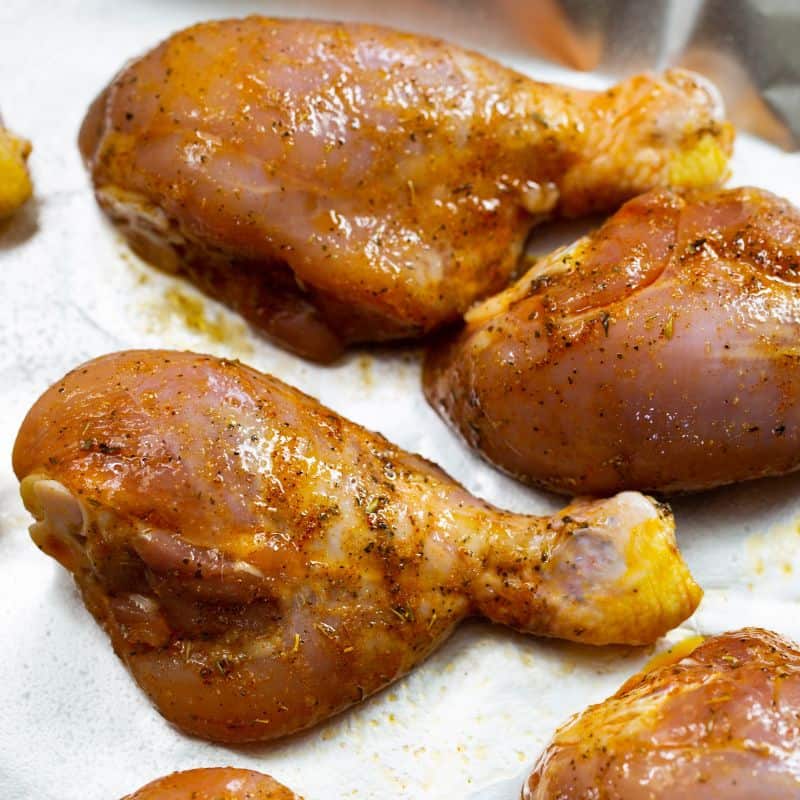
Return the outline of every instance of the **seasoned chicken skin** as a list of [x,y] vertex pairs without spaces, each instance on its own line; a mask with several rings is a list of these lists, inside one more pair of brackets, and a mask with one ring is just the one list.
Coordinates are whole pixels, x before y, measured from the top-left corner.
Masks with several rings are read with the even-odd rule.
[[221,742],[267,739],[302,729],[366,697],[402,675],[432,651],[462,618],[475,613],[529,633],[595,644],[651,642],[693,613],[701,594],[676,549],[671,515],[664,507],[639,494],[625,493],[605,501],[579,501],[549,519],[504,512],[473,497],[434,465],[353,424],[289,386],[238,363],[190,353],[139,351],[105,356],[76,369],[46,392],[28,413],[15,444],[14,465],[25,504],[37,520],[30,530],[35,543],[73,573],[89,608],[109,632],[116,650],[163,715],[186,731]]
[[695,490],[795,470],[800,464],[800,375],[797,344],[800,333],[800,213],[786,201],[759,189],[742,188],[723,191],[654,191],[631,201],[594,233],[542,260],[508,290],[471,310],[462,333],[430,354],[425,369],[426,395],[433,406],[487,459],[519,478],[561,492],[606,494],[625,489],[671,492]]
[[303,800],[298,796],[269,776],[255,771],[229,768],[204,768],[178,772],[154,781],[125,797],[121,800]]
[[800,652],[797,645],[769,631],[752,628],[713,637],[678,662],[632,677],[614,696],[576,716],[556,732],[523,789],[523,800],[757,800],[792,800],[800,797]]
[[733,129],[721,120],[716,91],[702,79],[684,71],[634,77],[604,93],[591,93],[537,83],[484,57],[438,40],[367,25],[251,17],[203,23],[178,33],[123,69],[94,103],[83,124],[80,143],[100,204],[142,255],[163,268],[186,275],[208,293],[233,307],[271,338],[303,356],[323,361],[335,358],[346,343],[416,337],[458,317],[475,300],[505,287],[532,222],[552,214],[573,215],[612,209],[631,196],[657,185],[713,185],[725,175]]

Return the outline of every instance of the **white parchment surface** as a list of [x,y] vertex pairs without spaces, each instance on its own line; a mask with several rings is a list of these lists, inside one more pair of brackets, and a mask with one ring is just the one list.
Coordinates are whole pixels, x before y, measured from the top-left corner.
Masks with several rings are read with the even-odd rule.
[[[33,141],[32,169],[37,199],[0,232],[0,739],[0,799],[15,800],[114,800],[156,777],[178,769],[231,764],[270,772],[310,800],[360,799],[516,800],[523,778],[552,732],[569,714],[608,695],[654,652],[619,648],[597,650],[528,638],[479,622],[468,622],[434,657],[380,695],[305,734],[269,746],[222,747],[185,737],[162,720],[136,687],[79,599],[68,574],[33,546],[10,464],[11,445],[24,413],[43,390],[79,362],[108,351],[134,347],[186,348],[239,358],[314,395],[339,412],[436,461],[476,493],[497,504],[520,511],[548,511],[560,503],[551,496],[525,489],[480,461],[463,447],[424,403],[419,384],[419,352],[355,352],[333,368],[316,367],[278,350],[252,334],[239,319],[179,281],[164,277],[132,256],[97,211],[75,144],[79,123],[91,99],[127,58],[142,52],[172,31],[200,19],[253,12],[363,19],[442,35],[475,46],[541,79],[602,86],[600,77],[574,74],[516,56],[458,26],[457,3],[444,4],[439,15],[418,14],[418,2],[262,2],[62,0],[55,2],[4,0],[0,3],[0,108],[9,126]],[[696,631],[708,634],[748,624],[764,625],[800,638],[800,476],[751,483],[675,502],[681,547],[707,595],[695,617],[656,648]],[[742,135],[738,141],[731,184],[755,183],[800,203],[800,159]],[[579,230],[541,232],[531,244],[540,253]]]

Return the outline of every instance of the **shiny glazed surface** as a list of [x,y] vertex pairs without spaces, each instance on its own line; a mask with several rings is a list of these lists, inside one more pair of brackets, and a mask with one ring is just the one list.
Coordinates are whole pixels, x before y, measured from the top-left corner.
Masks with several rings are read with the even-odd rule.
[[174,773],[154,781],[125,797],[121,800],[302,800],[298,796],[269,776],[255,771],[227,767],[225,768],[203,768]]
[[473,497],[437,467],[346,420],[295,389],[239,363],[189,353],[134,351],[102,357],[74,370],[45,393],[26,416],[15,445],[14,464],[24,502],[37,521],[30,530],[36,544],[72,572],[90,610],[106,628],[117,652],[163,715],[187,732],[223,742],[268,739],[307,727],[379,690],[423,660],[467,615],[478,614],[529,633],[588,643],[649,643],[690,616],[702,595],[676,548],[672,516],[666,508],[641,495],[628,492],[603,501],[578,501],[550,518],[511,514]]
[[800,335],[800,213],[786,201],[756,188],[680,193],[660,189],[631,200],[596,232],[540,261],[510,289],[470,310],[464,330],[428,355],[424,380],[428,401],[488,460],[523,480],[565,493],[607,493],[627,489],[669,492],[693,490],[795,470],[800,464],[800,374],[797,342]]
[[523,800],[759,800],[790,800],[800,797],[800,651],[795,644],[769,631],[752,628],[713,637],[679,662],[631,678],[614,696],[578,715],[558,730],[523,789]]
[[630,78],[610,91],[597,94],[537,83],[482,56],[439,40],[367,25],[251,17],[203,23],[177,33],[123,69],[94,103],[83,124],[80,143],[100,204],[143,256],[165,269],[180,272],[239,312],[271,338],[307,358],[333,360],[346,343],[416,337],[457,318],[475,300],[505,287],[528,230],[535,221],[551,214],[574,215],[613,209],[626,199],[657,184],[712,185],[724,176],[733,133],[722,120],[715,89],[695,75],[680,71]]

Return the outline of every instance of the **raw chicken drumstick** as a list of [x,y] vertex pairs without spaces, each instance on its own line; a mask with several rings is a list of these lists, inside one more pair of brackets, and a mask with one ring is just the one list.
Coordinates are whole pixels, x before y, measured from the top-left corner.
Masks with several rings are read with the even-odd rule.
[[144,258],[186,277],[233,308],[273,340],[306,357],[322,361],[334,359],[346,343],[415,337],[458,318],[474,300],[504,288],[532,223],[549,215],[575,215],[614,209],[624,200],[657,185],[714,185],[724,177],[734,132],[722,119],[716,92],[705,80],[684,71],[634,77],[601,94],[535,82],[480,55],[439,40],[368,25],[251,17],[203,23],[177,33],[121,71],[89,109],[79,140],[100,204]]
[[425,368],[425,389],[430,403],[489,460],[520,479],[565,493],[608,494],[625,489],[665,492],[697,490],[741,480],[785,473],[800,468],[800,372],[797,353],[800,334],[800,212],[786,201],[756,188],[719,191],[653,191],[629,202],[596,232],[541,260],[511,288],[471,310],[461,334],[432,351]]
[[576,716],[556,732],[524,788],[522,800],[798,800],[800,794],[800,651],[794,643],[762,629],[746,629],[713,637],[681,660],[631,678],[614,696]]
[[178,772],[154,781],[121,800],[303,800],[269,776],[252,770],[229,768],[204,768]]
[[219,741],[261,740],[287,734],[318,722],[386,686],[427,656],[462,619],[474,613],[529,633],[594,644],[651,642],[692,614],[701,595],[675,545],[673,520],[665,506],[631,492],[604,501],[579,501],[549,518],[511,514],[479,501],[431,463],[346,420],[295,389],[239,363],[189,353],[137,351],[105,356],[78,368],[48,390],[27,414],[14,447],[14,465],[24,502],[37,521],[30,529],[35,543],[73,573],[89,609],[107,629],[116,650],[163,715],[187,732]]

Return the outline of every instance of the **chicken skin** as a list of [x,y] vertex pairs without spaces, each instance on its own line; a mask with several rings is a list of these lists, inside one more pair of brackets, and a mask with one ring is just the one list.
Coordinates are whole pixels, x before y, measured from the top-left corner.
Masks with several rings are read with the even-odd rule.
[[489,460],[520,479],[560,492],[605,494],[627,489],[667,492],[691,491],[794,470],[800,466],[800,373],[797,363],[800,328],[800,212],[785,201],[757,188],[678,192],[660,189],[630,201],[597,232],[542,260],[507,291],[471,309],[463,332],[428,355],[424,379],[428,401]]
[[250,770],[230,768],[201,768],[175,773],[152,782],[133,793],[125,796],[122,800],[303,800],[269,776]]
[[467,615],[478,614],[528,633],[594,644],[651,642],[694,612],[701,595],[676,547],[670,511],[641,494],[625,493],[604,501],[577,501],[551,518],[511,514],[475,498],[431,463],[346,420],[295,389],[239,363],[188,353],[136,350],[103,357],[74,370],[45,393],[26,416],[15,445],[14,464],[25,505],[37,520],[30,532],[38,546],[72,572],[90,610],[106,628],[117,652],[162,714],[185,731],[217,741],[265,740],[305,728],[376,692],[423,660]]
[[800,651],[794,643],[762,629],[748,629],[713,637],[678,662],[632,677],[614,696],[576,716],[556,732],[523,789],[523,800],[739,800],[792,800],[800,797]]
[[659,184],[714,185],[724,176],[734,132],[722,119],[716,92],[704,79],[683,71],[633,77],[607,92],[593,93],[537,83],[480,55],[438,40],[368,25],[251,17],[202,23],[178,33],[124,68],[92,105],[81,129],[80,144],[101,208],[121,228],[137,252],[160,267],[184,275],[209,294],[234,308],[268,337],[302,356],[325,362],[336,358],[346,344],[416,337],[458,318],[475,300],[505,287],[532,223],[545,217],[614,209],[626,199]]

